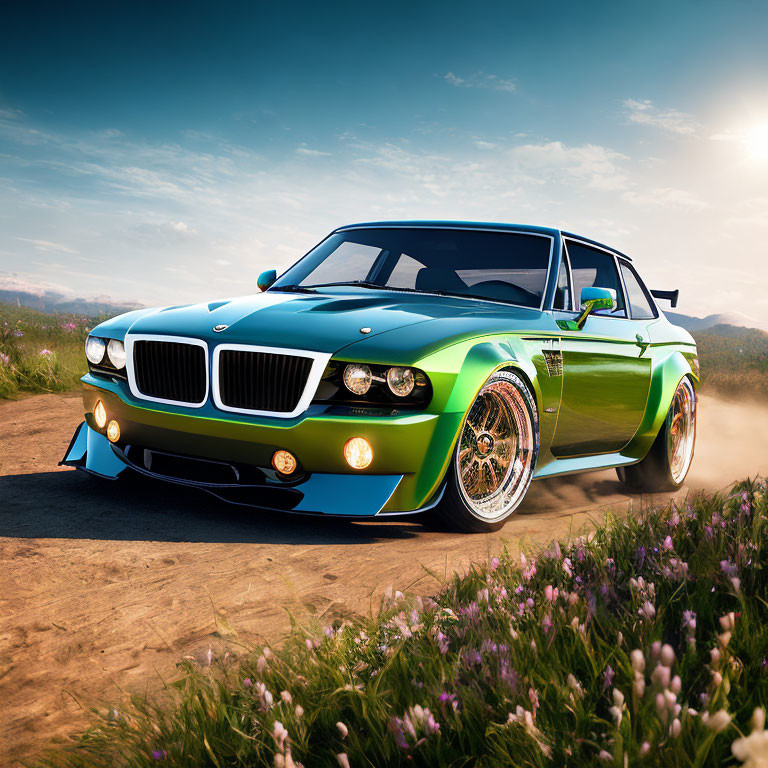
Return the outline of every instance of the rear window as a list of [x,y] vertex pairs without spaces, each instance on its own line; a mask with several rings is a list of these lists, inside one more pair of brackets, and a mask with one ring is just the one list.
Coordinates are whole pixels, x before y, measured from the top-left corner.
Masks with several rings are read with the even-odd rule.
[[627,291],[627,299],[630,309],[632,319],[652,319],[656,317],[656,313],[651,300],[645,287],[634,269],[626,262],[620,261],[620,266]]

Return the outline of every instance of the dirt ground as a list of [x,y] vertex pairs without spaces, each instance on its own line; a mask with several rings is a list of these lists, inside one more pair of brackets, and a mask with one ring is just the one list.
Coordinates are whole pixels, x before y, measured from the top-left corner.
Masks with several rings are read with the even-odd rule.
[[[142,482],[126,489],[57,465],[81,416],[80,397],[46,395],[0,404],[0,764],[11,765],[85,725],[87,707],[105,701],[116,702],[127,692],[158,690],[162,679],[172,678],[179,657],[223,652],[232,627],[240,640],[278,642],[289,627],[288,609],[301,619],[369,612],[387,586],[431,592],[437,585],[422,566],[441,574],[460,569],[508,545],[516,554],[522,539],[544,541],[585,531],[610,507],[623,510],[642,501],[623,495],[612,471],[534,483],[521,511],[497,535],[473,536],[437,532],[408,521],[351,522],[264,515],[226,505],[196,492]],[[701,403],[697,451],[687,488],[717,489],[748,475],[768,474],[768,408],[747,403],[726,403],[703,397]]]

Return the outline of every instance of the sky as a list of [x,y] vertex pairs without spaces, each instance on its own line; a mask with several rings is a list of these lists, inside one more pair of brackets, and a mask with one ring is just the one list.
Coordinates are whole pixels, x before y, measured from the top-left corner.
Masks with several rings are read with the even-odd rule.
[[55,289],[69,295],[168,304],[253,293],[261,270],[288,267],[335,227],[352,222],[393,219],[456,219],[556,226],[599,240],[630,254],[651,288],[681,288],[679,311],[695,315],[739,311],[768,326],[768,3],[749,0],[676,0],[633,2],[365,2],[154,2],[113,0],[54,2],[27,1],[0,4],[0,286]]

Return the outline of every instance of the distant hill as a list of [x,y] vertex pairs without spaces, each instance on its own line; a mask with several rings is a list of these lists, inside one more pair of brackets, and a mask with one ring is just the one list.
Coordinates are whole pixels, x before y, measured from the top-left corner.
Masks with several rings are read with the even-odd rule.
[[713,314],[701,318],[668,311],[664,311],[664,315],[673,323],[682,327],[689,331],[700,331],[709,329],[719,326],[725,327],[754,328],[764,331],[768,330],[763,324],[747,316],[737,312],[732,312]]
[[140,303],[131,301],[125,302],[115,301],[107,297],[84,298],[68,296],[53,290],[45,289],[38,292],[30,290],[20,290],[0,285],[0,302],[34,309],[48,313],[73,313],[91,316],[108,315],[115,315],[142,307]]

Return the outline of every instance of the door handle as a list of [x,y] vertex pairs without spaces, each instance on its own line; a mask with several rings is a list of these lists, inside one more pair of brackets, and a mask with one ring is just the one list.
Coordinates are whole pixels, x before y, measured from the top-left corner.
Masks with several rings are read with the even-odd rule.
[[641,355],[648,348],[649,342],[645,340],[643,336],[638,333],[635,338],[636,339],[636,343],[641,349]]

